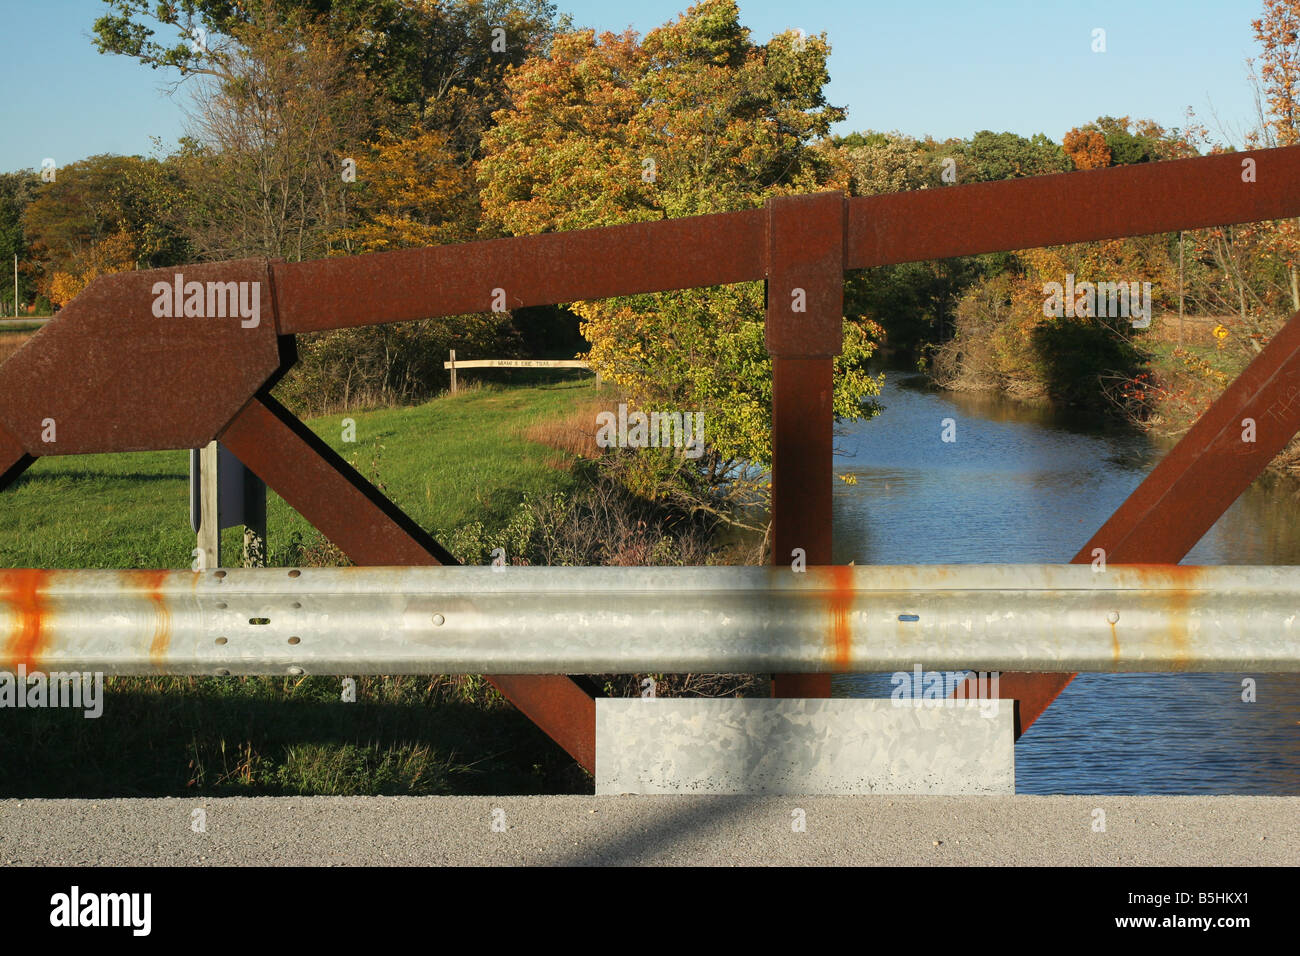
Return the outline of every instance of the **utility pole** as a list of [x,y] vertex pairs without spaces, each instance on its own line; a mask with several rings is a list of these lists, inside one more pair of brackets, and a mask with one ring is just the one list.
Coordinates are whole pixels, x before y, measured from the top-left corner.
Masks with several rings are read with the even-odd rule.
[[15,318],[19,318],[19,296],[18,273],[18,257],[16,253],[14,255],[14,298]]

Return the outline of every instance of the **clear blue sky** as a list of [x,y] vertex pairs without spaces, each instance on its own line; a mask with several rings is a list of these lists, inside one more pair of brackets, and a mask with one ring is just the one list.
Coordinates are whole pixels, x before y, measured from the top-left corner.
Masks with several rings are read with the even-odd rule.
[[[827,33],[832,45],[830,101],[849,109],[849,119],[836,130],[899,130],[913,135],[968,136],[981,129],[1046,134],[1057,140],[1070,128],[1105,114],[1152,118],[1166,126],[1183,126],[1186,107],[1194,107],[1200,120],[1231,143],[1252,123],[1253,105],[1244,60],[1258,53],[1249,22],[1261,12],[1262,0],[803,0],[740,0],[742,19],[759,43],[788,28]],[[90,26],[106,5],[100,0],[0,0],[0,169],[37,168],[47,155],[61,165],[100,152],[151,154],[155,135],[169,148],[181,133],[181,103],[162,92],[171,76],[122,57],[100,56],[90,44]],[[642,33],[674,17],[688,5],[684,0],[558,0],[580,25],[618,31],[630,26]],[[1106,30],[1107,53],[1091,53],[1091,32],[1096,26]]]

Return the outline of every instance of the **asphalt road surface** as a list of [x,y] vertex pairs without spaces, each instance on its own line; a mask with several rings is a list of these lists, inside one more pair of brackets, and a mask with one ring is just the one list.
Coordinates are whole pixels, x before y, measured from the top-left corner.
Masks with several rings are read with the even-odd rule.
[[781,865],[1295,865],[1300,863],[1300,797],[880,796],[838,797],[588,796],[0,800],[0,865],[417,865],[602,865],[606,864]]

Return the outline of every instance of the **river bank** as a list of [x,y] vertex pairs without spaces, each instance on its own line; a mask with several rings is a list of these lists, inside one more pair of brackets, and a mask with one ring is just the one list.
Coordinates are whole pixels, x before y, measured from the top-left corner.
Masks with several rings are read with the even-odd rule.
[[[995,396],[1000,400],[1007,399],[1067,420],[1084,421],[1101,418],[1107,427],[1125,427],[1152,437],[1161,448],[1169,448],[1183,436],[1247,366],[1253,355],[1200,341],[1177,342],[1167,335],[1142,339],[1142,363],[1126,371],[1100,373],[1094,386],[1095,400],[1087,404],[1055,400],[1048,385],[1032,370],[994,374],[961,360],[960,354],[950,348],[945,360],[923,371],[928,385],[956,394]],[[1300,478],[1300,436],[1296,437],[1267,465],[1266,474]]]

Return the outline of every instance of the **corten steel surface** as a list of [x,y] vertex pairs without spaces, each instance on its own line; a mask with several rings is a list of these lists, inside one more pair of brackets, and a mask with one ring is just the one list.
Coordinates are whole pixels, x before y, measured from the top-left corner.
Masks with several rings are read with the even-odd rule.
[[[763,279],[767,269],[767,209],[746,211],[297,263],[276,263],[281,332],[302,332],[491,310],[495,288],[503,289],[508,308]],[[1300,145],[1240,153],[849,199],[845,265],[848,269],[1299,216],[1300,194],[1291,186],[1300,176]],[[1255,182],[1241,182],[1243,158],[1255,159]],[[367,303],[363,314],[354,308],[355,301]]]
[[35,459],[26,453],[18,440],[0,427],[0,492],[26,470]]
[[492,310],[495,289],[503,289],[508,309],[638,293],[723,284],[762,278],[764,255],[764,209],[487,241],[435,248],[403,250],[277,266],[283,332],[299,332]]
[[[1094,549],[1103,548],[1107,564],[1133,562],[1177,564],[1300,429],[1300,315],[1294,315],[1077,554],[1073,563],[1092,564]],[[1072,674],[1016,674],[1002,675],[1002,695],[1019,700],[1017,734],[1025,732],[1076,675]],[[1255,442],[1242,441],[1246,418],[1255,422]]]
[[[771,514],[774,567],[790,567],[794,548],[804,549],[806,565],[832,564],[833,357],[841,353],[846,215],[846,200],[839,192],[814,195],[772,198],[767,205],[767,298],[765,338],[773,367]],[[830,675],[777,673],[770,686],[772,697],[825,698],[831,694]]]
[[[456,565],[456,559],[294,416],[268,395],[260,395],[235,418],[221,435],[221,440],[243,463],[359,565]],[[585,685],[565,676],[487,676],[497,689],[586,769],[594,773],[595,731],[594,699]]]
[[[791,569],[794,548],[803,548],[808,565],[830,565],[832,544],[833,418],[832,414],[833,358],[787,358],[773,357],[773,453],[771,497],[773,566]],[[772,697],[830,697],[830,675],[776,674],[772,682]]]
[[[777,567],[511,567],[272,568],[205,571],[0,571],[0,634],[12,634],[0,667],[116,674],[293,674],[765,672],[818,673],[891,672],[906,675],[919,697],[924,673],[961,664],[985,671],[1300,671],[1300,629],[1293,626],[1300,595],[1300,567],[1113,566],[1103,575],[1079,564],[781,568]],[[971,698],[998,697],[990,679]],[[29,575],[45,575],[34,588]]]
[[[915,191],[850,200],[848,268],[855,268],[1200,228],[1233,223],[1285,218],[1300,215],[1300,146],[1287,147]],[[1255,182],[1242,182],[1242,160],[1255,159]]]
[[[0,367],[0,424],[34,456],[204,447],[260,388],[272,381],[287,359],[277,338],[270,268],[265,260],[235,261],[115,274],[98,278]],[[177,272],[187,281],[259,283],[260,315],[257,327],[243,328],[240,318],[159,318],[153,314],[155,282],[172,283]],[[54,419],[55,442],[43,441],[46,419]]]

